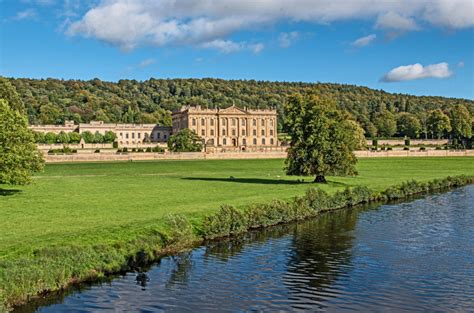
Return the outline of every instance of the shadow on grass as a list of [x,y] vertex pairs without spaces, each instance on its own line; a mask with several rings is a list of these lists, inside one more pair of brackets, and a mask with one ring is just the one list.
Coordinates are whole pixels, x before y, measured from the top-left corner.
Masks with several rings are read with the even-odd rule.
[[13,189],[4,189],[0,188],[0,196],[10,196],[15,194],[21,192],[21,190]]
[[227,182],[236,183],[257,184],[280,185],[293,185],[304,184],[308,184],[312,181],[305,181],[305,182],[294,180],[271,179],[257,178],[219,178],[197,177],[185,177],[181,179],[196,181],[204,181]]

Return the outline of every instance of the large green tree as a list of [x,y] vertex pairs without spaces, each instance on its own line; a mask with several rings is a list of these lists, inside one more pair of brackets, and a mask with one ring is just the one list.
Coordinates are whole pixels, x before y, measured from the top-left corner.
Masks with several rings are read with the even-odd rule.
[[420,122],[414,114],[403,112],[398,115],[397,122],[397,127],[399,135],[404,136],[411,138],[417,138],[420,133],[422,127]]
[[28,129],[28,124],[26,116],[18,110],[10,107],[6,100],[0,98],[0,184],[14,184],[23,185],[31,182],[31,176],[36,172],[41,171],[44,165],[42,154],[36,148],[34,135],[32,131]]
[[25,109],[20,97],[17,92],[15,87],[6,78],[0,77],[0,99],[4,99],[8,104],[11,109],[19,111],[20,113],[24,113]]
[[452,130],[452,137],[459,139],[470,139],[472,136],[472,118],[469,113],[465,106],[461,105],[457,105],[450,109],[450,119]]
[[184,129],[169,137],[168,142],[168,147],[170,151],[175,152],[197,152],[202,151],[203,147],[203,139],[200,137],[193,131],[189,129]]
[[375,115],[374,121],[374,125],[375,125],[378,131],[378,136],[385,137],[391,137],[396,133],[397,129],[397,125],[395,117],[392,113],[387,110],[383,110]]
[[334,100],[324,97],[295,95],[290,97],[285,107],[286,124],[291,141],[286,162],[286,171],[288,175],[315,176],[315,182],[326,182],[326,175],[353,175],[357,174],[355,167],[357,160],[353,152],[360,142],[355,136],[354,125],[350,120],[348,114],[338,109]]
[[437,109],[429,112],[428,116],[427,123],[428,132],[431,134],[432,138],[436,138],[440,139],[441,138],[451,131],[451,123],[449,117],[439,109]]

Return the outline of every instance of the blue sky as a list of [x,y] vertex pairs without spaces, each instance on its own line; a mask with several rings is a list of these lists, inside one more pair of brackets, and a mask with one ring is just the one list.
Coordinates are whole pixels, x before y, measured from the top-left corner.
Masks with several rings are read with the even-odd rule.
[[332,82],[361,85],[388,91],[421,95],[436,95],[474,99],[474,0],[419,0],[415,1],[335,0],[238,0],[107,0],[101,1],[61,0],[0,0],[0,75],[11,77],[83,79],[99,78],[105,80],[163,78],[214,77],[228,79],[249,79],[279,81]]

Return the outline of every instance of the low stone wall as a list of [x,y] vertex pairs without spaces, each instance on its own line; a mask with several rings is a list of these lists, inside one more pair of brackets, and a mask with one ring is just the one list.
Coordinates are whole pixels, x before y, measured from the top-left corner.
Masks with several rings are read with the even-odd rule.
[[[410,139],[410,145],[443,145],[448,143],[448,139],[425,139],[427,140],[419,139]],[[378,146],[385,145],[405,145],[405,143],[404,139],[385,139],[387,140],[382,139],[378,139]],[[368,139],[367,141],[367,145],[372,145],[373,141],[372,139]]]
[[[66,155],[53,155],[45,154],[46,163],[69,162],[92,162],[115,161],[169,160],[197,160],[236,159],[279,159],[286,158],[286,152],[237,152],[215,153],[192,152],[188,153],[170,153],[90,153],[82,154],[82,153]],[[444,157],[467,156],[474,156],[474,150],[451,151],[445,150],[407,151],[397,150],[392,151],[356,151],[355,155],[359,158],[384,157]]]

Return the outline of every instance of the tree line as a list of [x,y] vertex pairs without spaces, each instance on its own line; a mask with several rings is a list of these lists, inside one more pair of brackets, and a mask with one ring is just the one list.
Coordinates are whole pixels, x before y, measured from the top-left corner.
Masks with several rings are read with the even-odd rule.
[[150,79],[145,81],[123,80],[116,82],[108,82],[97,79],[88,80],[28,79],[8,79],[16,88],[27,111],[29,122],[33,124],[60,124],[67,120],[72,120],[77,123],[98,120],[106,122],[141,123],[156,123],[167,126],[171,126],[171,112],[184,105],[195,104],[210,108],[223,108],[234,104],[240,107],[259,108],[277,108],[279,131],[286,131],[284,106],[289,95],[296,94],[329,97],[336,101],[338,108],[348,112],[352,118],[362,126],[366,137],[452,138],[470,138],[472,134],[472,119],[474,115],[474,101],[465,99],[425,96],[414,96],[403,94],[393,94],[360,86],[328,83],[278,82],[248,80],[196,79]]
[[77,144],[81,142],[83,138],[85,143],[113,143],[117,137],[113,131],[106,131],[104,135],[98,132],[93,133],[89,131],[86,131],[82,133],[72,132],[66,132],[62,131],[57,134],[53,132],[49,132],[45,133],[41,132],[34,132],[34,138],[36,143],[49,144],[61,143],[64,144]]

